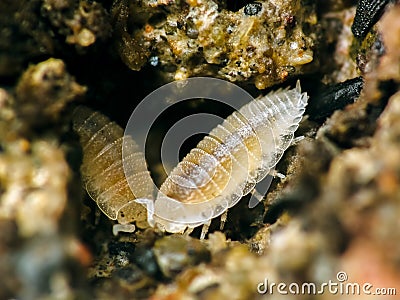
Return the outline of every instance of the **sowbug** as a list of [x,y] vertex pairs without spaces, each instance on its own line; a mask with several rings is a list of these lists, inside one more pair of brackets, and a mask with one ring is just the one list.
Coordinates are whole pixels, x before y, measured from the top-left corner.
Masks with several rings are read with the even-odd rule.
[[203,238],[212,219],[223,214],[244,196],[252,191],[257,183],[267,176],[273,170],[285,151],[290,145],[304,113],[308,98],[307,93],[302,93],[299,81],[296,87],[292,89],[279,90],[257,99],[245,105],[228,117],[223,123],[212,130],[172,171],[161,187],[155,200],[148,198],[139,198],[134,201],[146,205],[148,213],[148,221],[151,226],[157,226],[168,232],[181,232],[204,224],[202,235]]
[[[117,124],[102,114],[92,110],[84,106],[80,106],[75,109],[72,117],[73,129],[79,136],[83,152],[83,156],[81,168],[81,173],[84,185],[89,195],[97,204],[103,213],[113,220],[117,220],[119,224],[125,225],[131,222],[135,221],[138,227],[148,227],[146,219],[146,211],[144,207],[133,200],[137,197],[151,198],[153,193],[151,177],[148,171],[143,153],[138,151],[138,147],[131,137],[124,137],[122,128]],[[122,146],[131,148],[134,153],[125,159],[130,166],[130,173],[127,175],[135,179],[136,185],[136,191],[132,192],[128,184],[124,171],[122,160]],[[129,226],[116,226],[113,231],[133,231],[135,227]]]

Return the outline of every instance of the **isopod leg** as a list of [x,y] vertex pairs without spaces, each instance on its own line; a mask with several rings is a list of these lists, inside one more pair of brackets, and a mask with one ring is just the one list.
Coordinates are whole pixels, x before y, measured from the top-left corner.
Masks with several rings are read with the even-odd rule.
[[274,177],[279,177],[277,178],[284,179],[286,176],[285,175],[279,172],[274,169],[270,171],[269,174],[270,175]]
[[183,234],[184,236],[188,236],[193,232],[194,228],[187,227],[184,232]]
[[204,239],[206,234],[207,234],[211,223],[211,218],[208,222],[203,224],[202,231],[200,237],[201,241],[202,240]]
[[299,137],[295,137],[292,141],[290,145],[290,146],[294,146],[298,144],[301,140],[305,139],[305,136],[297,136]]
[[227,220],[228,210],[227,210],[221,215],[220,222],[220,230],[222,231]]
[[279,176],[280,178],[284,178],[285,176],[279,173],[274,170],[272,171],[270,170],[267,176],[257,183],[256,187],[249,193],[251,193],[251,197],[249,201],[248,207],[251,209],[258,205],[264,198],[267,193],[272,181],[273,177],[275,176]]

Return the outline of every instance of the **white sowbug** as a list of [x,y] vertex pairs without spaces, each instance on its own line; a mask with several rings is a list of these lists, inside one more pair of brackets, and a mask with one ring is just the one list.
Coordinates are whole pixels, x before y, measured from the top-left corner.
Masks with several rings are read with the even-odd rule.
[[[188,228],[192,228],[202,225],[208,225],[212,219],[226,212],[228,208],[232,207],[245,195],[252,191],[257,183],[266,177],[270,171],[274,169],[284,152],[290,145],[304,113],[308,98],[307,93],[302,93],[299,81],[294,89],[285,89],[272,92],[245,105],[231,115],[215,128],[175,167],[161,187],[155,200],[144,198],[134,200],[147,207],[149,225],[158,226],[169,232],[183,232]],[[203,230],[202,238],[207,231]]]

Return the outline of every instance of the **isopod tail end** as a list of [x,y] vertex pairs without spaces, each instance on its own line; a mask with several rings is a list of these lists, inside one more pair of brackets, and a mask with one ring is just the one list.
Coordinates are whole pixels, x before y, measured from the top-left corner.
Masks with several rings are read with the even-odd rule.
[[154,200],[146,198],[139,198],[134,200],[135,202],[140,204],[144,206],[146,208],[147,212],[147,221],[151,227],[153,227],[155,226],[154,209]]

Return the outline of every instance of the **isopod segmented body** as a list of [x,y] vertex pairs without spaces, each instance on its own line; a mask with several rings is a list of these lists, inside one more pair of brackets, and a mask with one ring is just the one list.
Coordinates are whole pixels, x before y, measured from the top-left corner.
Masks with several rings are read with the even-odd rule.
[[[88,193],[102,211],[111,219],[116,220],[121,224],[125,224],[135,221],[139,227],[147,227],[146,210],[143,206],[133,201],[137,198],[151,198],[153,193],[152,188],[153,187],[150,175],[147,169],[144,154],[138,151],[138,147],[131,137],[123,137],[123,129],[118,125],[102,114],[94,111],[84,106],[80,106],[75,109],[72,119],[74,131],[79,135],[80,140],[83,150],[83,158],[81,168],[82,178]],[[129,174],[124,173],[122,157],[122,147],[129,147],[132,154],[125,158],[129,166]],[[132,191],[127,181],[126,176],[135,182],[135,190]]]
[[245,105],[231,115],[215,128],[175,167],[161,187],[155,200],[147,199],[137,199],[138,202],[146,205],[148,209],[148,222],[152,225],[158,224],[165,230],[169,232],[183,232],[187,227],[192,228],[204,224],[208,224],[211,219],[222,214],[229,208],[236,204],[242,197],[252,191],[257,183],[263,179],[276,165],[285,151],[290,145],[304,113],[308,98],[307,93],[302,93],[299,81],[296,88],[276,91]]

